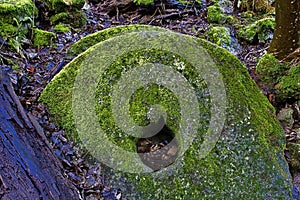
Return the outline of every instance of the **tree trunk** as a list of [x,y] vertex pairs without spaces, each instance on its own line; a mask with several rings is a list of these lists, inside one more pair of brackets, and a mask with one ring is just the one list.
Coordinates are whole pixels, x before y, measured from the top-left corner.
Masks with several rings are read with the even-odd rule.
[[268,52],[274,54],[277,59],[281,60],[285,58],[297,50],[300,46],[300,0],[276,0],[275,4],[276,8],[276,14],[275,18],[276,24],[275,29],[274,36],[269,49]]
[[56,200],[73,199],[79,199],[79,193],[72,183],[63,175],[63,169],[61,163],[53,152],[50,145],[44,135],[42,129],[34,118],[30,113],[26,113],[20,103],[18,98],[15,94],[9,78],[5,72],[0,69],[0,199],[6,200],[17,199],[29,200],[38,199],[51,199]]

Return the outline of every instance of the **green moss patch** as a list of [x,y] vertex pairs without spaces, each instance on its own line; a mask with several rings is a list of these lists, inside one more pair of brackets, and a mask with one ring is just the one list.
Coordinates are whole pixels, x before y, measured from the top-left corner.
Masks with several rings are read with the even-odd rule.
[[42,46],[48,46],[52,45],[53,41],[55,38],[56,37],[54,33],[42,30],[35,28],[33,32],[33,42],[35,47]]
[[30,28],[34,27],[34,20],[38,13],[38,11],[34,3],[30,0],[0,0],[0,35],[3,39],[7,40],[10,47],[14,49],[18,52],[21,50],[21,41],[27,37],[29,33]]
[[264,54],[259,60],[257,65],[256,67],[256,71],[260,76],[260,80],[264,83],[271,87],[279,81],[280,77],[284,75],[286,70],[288,69],[287,67],[279,63],[279,62],[275,57],[273,54]]
[[133,0],[134,2],[135,3],[139,5],[147,5],[145,6],[150,5],[154,3],[154,0]]
[[247,41],[252,42],[256,42],[263,43],[269,39],[272,39],[274,29],[275,25],[275,19],[273,18],[264,18],[242,28],[237,32],[239,37]]
[[226,15],[224,15],[221,8],[220,7],[220,6],[213,5],[208,7],[207,20],[210,22],[215,22],[221,24],[225,23],[226,21]]
[[33,18],[37,15],[38,11],[34,4],[31,0],[0,0],[0,20],[1,22],[5,22],[10,24],[14,24],[15,22],[15,20],[20,21],[28,17]]
[[204,34],[208,37],[209,41],[210,41],[218,45],[223,47],[230,46],[231,42],[231,38],[230,33],[226,27],[210,27],[206,33]]
[[62,12],[54,15],[50,17],[50,21],[54,24],[56,25],[60,23],[70,24],[71,26],[76,27],[80,27],[86,24],[86,17],[84,13],[82,11],[78,10],[79,11]]
[[54,26],[54,30],[60,32],[68,32],[72,30],[67,26],[63,24],[60,23],[60,24]]
[[[126,185],[124,193],[128,199],[217,199],[225,197],[229,199],[291,199],[291,178],[283,154],[285,143],[285,137],[275,116],[275,110],[261,93],[255,83],[251,80],[247,70],[237,58],[224,49],[204,40],[178,34],[165,30],[148,27],[147,31],[136,32],[124,27],[123,35],[115,34],[109,38],[107,34],[121,28],[117,27],[99,32],[97,37],[101,38],[101,33],[104,41],[92,46],[78,56],[63,69],[47,86],[40,97],[40,101],[46,104],[58,124],[65,128],[70,135],[76,136],[73,113],[72,100],[72,94],[76,94],[82,80],[84,91],[79,96],[75,95],[75,101],[79,98],[84,103],[82,108],[74,111],[84,113],[82,118],[74,118],[84,126],[84,130],[89,130],[96,125],[96,120],[110,142],[124,150],[124,154],[118,154],[107,146],[105,136],[100,144],[96,135],[88,131],[78,139],[85,140],[96,147],[90,153],[97,153],[100,157],[106,154],[115,159],[119,169],[127,168],[131,165],[137,166],[136,172],[140,171],[141,159],[136,155],[134,164],[126,162],[128,151],[135,155],[137,138],[128,135],[126,124],[132,120],[135,124],[142,126],[148,125],[151,112],[151,105],[159,105],[167,112],[166,124],[178,142],[179,154],[185,153],[176,159],[174,163],[164,169],[150,173],[121,173],[114,171],[115,176],[111,177],[112,184]],[[212,111],[214,104],[211,88],[218,89],[217,83],[223,81],[226,92],[226,100],[221,94],[217,99],[221,102],[226,102],[226,110],[215,120],[222,120],[222,115],[226,118],[221,134],[216,144],[206,156],[203,155],[202,143],[211,141],[205,139],[206,135],[215,131],[214,127],[209,128],[210,118],[218,110]],[[182,54],[160,48],[161,46],[174,48],[174,37],[178,45],[184,41],[193,42],[194,45],[188,45],[187,49],[176,49],[180,52],[190,52],[192,48],[201,46],[212,59],[222,77],[219,80],[217,74],[210,74],[217,80],[215,86],[207,83],[203,75],[213,69],[213,66],[204,67],[200,74],[195,65],[204,66],[211,61],[196,56],[196,62],[190,60]],[[190,113],[196,113],[200,120],[196,135],[189,147],[183,152],[185,142],[189,137],[182,136],[180,130],[182,120],[188,120],[183,116],[185,109]],[[119,115],[123,115],[123,107],[114,107],[115,93],[124,95],[124,99],[130,97],[128,102],[130,117],[119,120]],[[180,104],[184,100],[192,98],[188,95],[181,96],[173,91],[183,83],[189,84],[195,96],[195,102]],[[164,71],[155,76],[156,82],[139,87],[140,83],[127,77],[141,77],[146,80],[151,79],[152,69],[159,69]],[[152,47],[147,46],[146,38],[163,39],[159,42],[154,42]],[[137,87],[132,94],[128,92],[122,93],[123,89],[128,89]],[[169,77],[170,87],[166,87],[163,81]],[[124,53],[128,46],[135,46],[142,47],[137,49],[133,48]],[[90,112],[95,112],[96,119],[89,119]],[[77,76],[86,72],[82,69],[89,69],[85,77]],[[97,83],[93,82],[90,76],[97,76]],[[111,56],[102,55],[104,51],[111,52]],[[176,79],[166,75],[173,72]],[[89,98],[88,92],[96,94]],[[125,156],[125,162],[118,163],[118,159],[123,161]],[[143,73],[138,73],[142,65]],[[92,107],[88,98],[92,99]],[[185,125],[193,125],[192,121]]]
[[260,58],[256,68],[257,73],[260,75],[260,80],[265,84],[271,89],[275,89],[276,94],[276,98],[278,102],[283,102],[289,100],[295,101],[300,99],[300,65],[295,65],[297,66],[292,65],[287,62],[285,63],[281,63],[276,59],[274,55],[270,54],[265,54]]
[[280,80],[278,84],[276,85],[275,86],[277,97],[280,100],[300,100],[300,64],[296,66],[294,66],[288,70],[287,75],[280,77]]

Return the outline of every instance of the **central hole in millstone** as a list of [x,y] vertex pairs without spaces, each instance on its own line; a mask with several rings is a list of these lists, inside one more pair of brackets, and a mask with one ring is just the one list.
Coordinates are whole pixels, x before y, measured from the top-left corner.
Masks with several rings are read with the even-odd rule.
[[179,148],[178,145],[175,135],[167,126],[168,125],[164,125],[164,127],[155,135],[151,137],[145,138],[139,138],[136,144],[137,152],[139,155],[143,163],[155,171],[156,171],[162,168],[166,167],[171,164],[176,160],[178,153]]

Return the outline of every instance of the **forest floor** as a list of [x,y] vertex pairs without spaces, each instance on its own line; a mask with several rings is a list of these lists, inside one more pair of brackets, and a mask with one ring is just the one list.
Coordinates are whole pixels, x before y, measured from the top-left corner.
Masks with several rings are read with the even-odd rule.
[[[75,42],[87,35],[107,28],[120,25],[137,24],[145,24],[163,27],[178,32],[190,35],[197,36],[204,34],[210,24],[207,21],[207,4],[202,7],[196,4],[185,5],[185,6],[174,4],[160,4],[144,7],[135,5],[130,1],[118,1],[111,0],[96,4],[90,3],[85,6],[84,11],[87,17],[87,25],[79,29],[74,29],[70,32],[62,33],[57,33],[57,39],[52,47],[47,47],[33,48],[25,45],[21,53],[16,53],[8,49],[0,48],[2,59],[12,59],[20,67],[13,69],[8,65],[3,66],[9,74],[14,84],[15,90],[26,110],[36,116],[39,122],[44,129],[46,135],[50,140],[55,152],[62,162],[65,170],[65,173],[76,186],[84,199],[120,199],[122,194],[126,192],[115,188],[111,188],[108,183],[110,177],[105,177],[101,172],[101,167],[98,163],[93,164],[83,155],[79,148],[66,138],[64,131],[49,120],[50,116],[46,108],[37,101],[40,94],[50,80],[69,62],[73,59],[66,54],[68,48]],[[271,41],[261,44],[250,44],[246,42],[239,42],[242,48],[236,55],[244,64],[247,68],[253,80],[258,81],[255,72],[255,67],[258,60],[266,51]],[[39,28],[53,32],[53,27],[48,21],[41,21],[36,24]],[[293,135],[293,131],[284,127],[285,132],[288,140],[293,141],[298,140],[297,136]],[[269,91],[261,91],[271,100],[273,93]],[[276,105],[278,110],[283,106]],[[236,16],[240,13],[232,13]],[[285,156],[289,157],[287,151]],[[295,180],[300,179],[295,176]]]

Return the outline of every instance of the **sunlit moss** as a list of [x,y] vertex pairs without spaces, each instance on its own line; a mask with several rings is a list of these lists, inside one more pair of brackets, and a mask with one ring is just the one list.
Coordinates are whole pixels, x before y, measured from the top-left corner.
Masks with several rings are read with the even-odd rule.
[[118,35],[123,33],[135,31],[152,30],[166,30],[159,27],[142,25],[130,25],[126,26],[119,26],[112,29],[108,29],[91,34],[83,38],[72,45],[68,51],[68,55],[76,56],[88,49],[90,47],[97,43]]

